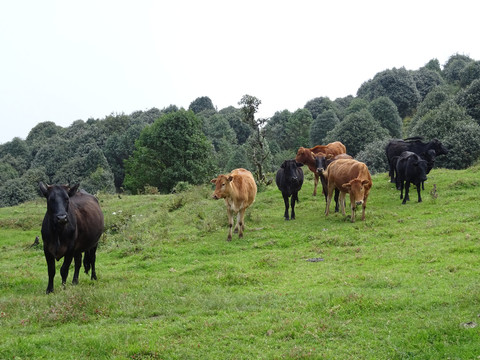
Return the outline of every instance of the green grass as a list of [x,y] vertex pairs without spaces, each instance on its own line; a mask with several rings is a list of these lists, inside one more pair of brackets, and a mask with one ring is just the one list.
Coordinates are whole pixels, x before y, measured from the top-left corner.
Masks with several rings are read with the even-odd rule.
[[[61,288],[58,263],[54,294],[46,295],[47,273],[42,247],[30,247],[40,230],[46,204],[42,199],[15,207],[0,209],[0,359],[409,359],[474,359],[480,356],[480,299],[480,214],[479,197],[480,169],[479,165],[463,171],[436,169],[431,172],[421,203],[417,203],[415,190],[408,205],[401,205],[398,192],[388,181],[387,173],[376,175],[367,206],[366,222],[349,223],[349,209],[346,217],[332,213],[325,219],[323,196],[312,197],[313,177],[308,173],[296,208],[297,220],[283,220],[283,199],[274,185],[258,194],[256,201],[247,212],[245,237],[227,242],[227,217],[223,201],[210,200],[211,186],[199,187],[185,193],[163,196],[99,196],[107,227],[97,253],[97,282],[82,273],[77,286],[71,285],[72,269],[65,289]],[[306,260],[322,258],[315,263]],[[431,194],[434,183],[437,191]]]

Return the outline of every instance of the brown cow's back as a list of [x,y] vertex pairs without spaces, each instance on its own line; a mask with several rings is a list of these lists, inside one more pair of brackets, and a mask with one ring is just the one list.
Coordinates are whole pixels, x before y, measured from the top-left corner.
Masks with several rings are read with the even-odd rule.
[[370,180],[371,183],[371,177],[367,167],[364,163],[358,161],[353,159],[338,159],[330,164],[327,168],[326,178],[328,182],[333,182],[337,188],[338,188],[342,191],[346,191],[343,187],[344,184],[349,182],[350,180],[358,178],[362,180]]
[[345,215],[345,197],[346,193],[350,193],[351,221],[355,222],[355,210],[357,205],[362,205],[362,220],[365,220],[365,213],[366,205],[372,183],[371,177],[367,167],[364,163],[351,159],[339,159],[329,164],[324,175],[327,180],[328,193],[325,215],[329,215],[329,209],[333,191],[337,187],[340,191],[339,201],[342,209],[342,214]]
[[230,184],[235,192],[231,194],[232,206],[233,211],[238,211],[242,208],[247,208],[254,202],[256,195],[257,191],[257,187],[255,181],[251,172],[243,168],[233,170],[228,176],[234,177]]

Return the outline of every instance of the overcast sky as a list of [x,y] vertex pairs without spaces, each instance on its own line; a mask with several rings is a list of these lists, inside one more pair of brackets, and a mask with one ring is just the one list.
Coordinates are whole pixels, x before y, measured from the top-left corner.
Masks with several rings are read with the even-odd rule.
[[161,109],[171,104],[186,108],[198,97],[208,96],[218,109],[237,105],[243,94],[253,95],[262,101],[258,116],[267,117],[285,109],[294,111],[313,98],[327,96],[331,99],[354,95],[361,84],[385,69],[405,67],[414,71],[435,57],[443,66],[451,55],[459,53],[480,61],[480,49],[477,2],[468,0],[445,1],[411,0],[394,1],[346,0],[331,1],[195,0],[150,1],[90,0],[77,1],[19,0],[0,3],[0,145],[17,137],[24,139],[38,122],[51,121],[65,128],[78,119],[103,118],[112,113],[130,113],[155,107]]

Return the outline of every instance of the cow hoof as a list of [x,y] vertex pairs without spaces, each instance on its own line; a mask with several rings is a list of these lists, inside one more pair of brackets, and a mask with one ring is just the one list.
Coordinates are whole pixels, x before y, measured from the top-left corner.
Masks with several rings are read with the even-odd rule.
[[47,295],[54,292],[52,287],[52,289],[47,288],[46,291],[46,293]]

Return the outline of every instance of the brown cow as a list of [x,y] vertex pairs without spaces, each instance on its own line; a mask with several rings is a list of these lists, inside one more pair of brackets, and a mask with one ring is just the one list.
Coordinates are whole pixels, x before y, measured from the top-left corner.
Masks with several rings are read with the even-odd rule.
[[309,170],[314,173],[314,187],[313,196],[316,196],[317,191],[317,187],[319,180],[319,176],[317,172],[317,169],[315,157],[318,156],[335,156],[341,154],[346,153],[346,148],[341,142],[337,141],[336,142],[330,143],[326,145],[317,145],[312,148],[308,148],[300,147],[297,153],[295,160],[308,166]]
[[237,213],[237,221],[235,229],[235,233],[238,230],[239,238],[243,238],[244,224],[244,220],[245,210],[254,202],[257,191],[257,187],[251,172],[242,168],[232,170],[232,173],[219,175],[216,179],[212,179],[211,182],[215,183],[216,187],[212,197],[217,200],[223,197],[227,208],[227,212],[229,224],[229,229],[227,241],[231,241],[232,237],[233,217],[233,212]]
[[342,213],[345,217],[345,199],[346,193],[350,193],[350,203],[352,212],[351,217],[351,222],[355,222],[355,210],[357,205],[362,205],[362,220],[365,220],[365,212],[367,200],[372,183],[371,177],[367,167],[364,163],[358,161],[353,159],[338,159],[330,164],[323,173],[327,180],[328,188],[327,202],[325,212],[326,217],[329,213],[329,209],[332,196],[334,189],[337,188],[340,190],[339,202],[342,210]]

